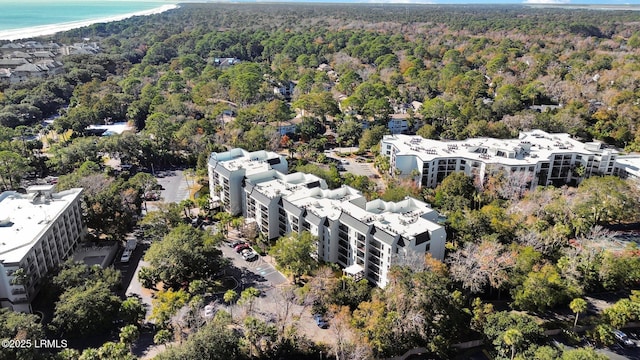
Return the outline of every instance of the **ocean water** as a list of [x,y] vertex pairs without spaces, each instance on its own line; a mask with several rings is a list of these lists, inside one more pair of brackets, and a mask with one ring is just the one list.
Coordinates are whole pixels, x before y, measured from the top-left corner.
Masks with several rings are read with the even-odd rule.
[[161,1],[96,0],[86,0],[82,1],[76,0],[24,0],[20,1],[10,0],[0,0],[0,39],[7,39],[12,40],[29,36],[45,35],[98,22],[114,21],[133,15],[146,15],[163,11],[175,7],[175,2]]

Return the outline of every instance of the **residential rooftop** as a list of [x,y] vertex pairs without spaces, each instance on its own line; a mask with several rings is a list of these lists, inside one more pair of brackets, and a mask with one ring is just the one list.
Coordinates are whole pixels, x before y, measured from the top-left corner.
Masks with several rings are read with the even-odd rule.
[[275,164],[280,163],[280,155],[274,152],[266,151],[262,150],[253,152],[248,152],[243,149],[236,148],[225,152],[219,153],[211,153],[210,162],[216,162],[230,172],[236,171],[240,169],[246,169],[245,176],[247,176],[270,170],[272,165]]
[[370,225],[373,224],[376,228],[384,230],[392,234],[397,234],[407,238],[413,237],[426,231],[432,231],[442,227],[433,221],[428,220],[429,215],[434,215],[431,217],[437,217],[437,213],[425,203],[412,198],[407,198],[398,202],[388,202],[378,199],[366,203],[364,207],[358,205],[351,202],[343,204],[343,210],[350,215],[362,222]]
[[336,189],[323,189],[317,188],[305,189],[301,189],[293,193],[286,197],[286,200],[299,207],[303,208],[319,217],[326,217],[331,220],[338,219],[343,209],[344,204],[360,199],[364,202],[364,198],[361,193],[357,190],[348,186],[343,186]]
[[270,170],[265,172],[247,176],[247,180],[255,185],[255,188],[261,193],[270,198],[274,198],[277,196],[287,196],[302,189],[318,187],[323,188],[327,187],[326,182],[322,179],[312,174],[298,172],[286,175],[276,170]]
[[560,133],[550,134],[541,130],[533,130],[521,133],[517,139],[474,138],[458,141],[446,141],[426,139],[419,136],[405,135],[386,135],[382,141],[386,143],[393,143],[400,151],[395,155],[415,155],[423,161],[430,161],[437,158],[448,157],[461,157],[472,160],[476,159],[488,164],[492,163],[510,165],[529,165],[534,164],[541,160],[548,159],[552,154],[565,153],[577,153],[587,155],[599,153],[619,153],[615,150],[608,148],[600,142],[590,142],[584,143],[572,138],[568,133]]
[[82,189],[72,189],[57,193],[52,192],[55,185],[40,185],[27,188],[27,195],[11,191],[7,191],[0,194],[0,262],[12,263],[21,261],[30,250],[32,245],[44,234],[54,221],[81,193]]

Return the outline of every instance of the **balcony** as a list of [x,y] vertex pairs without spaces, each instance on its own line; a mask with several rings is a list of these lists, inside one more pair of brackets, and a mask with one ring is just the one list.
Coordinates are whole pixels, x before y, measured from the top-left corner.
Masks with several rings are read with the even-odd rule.
[[22,287],[14,288],[11,290],[11,294],[14,295],[26,294],[26,290],[25,288],[21,286]]

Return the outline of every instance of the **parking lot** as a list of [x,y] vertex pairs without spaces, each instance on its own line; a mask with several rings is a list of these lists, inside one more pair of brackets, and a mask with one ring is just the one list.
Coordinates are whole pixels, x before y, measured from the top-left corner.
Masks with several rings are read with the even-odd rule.
[[[284,306],[287,290],[291,285],[288,279],[277,270],[273,264],[273,260],[268,256],[261,256],[251,261],[244,260],[241,255],[227,244],[239,239],[238,235],[232,230],[229,235],[230,242],[220,246],[224,256],[231,260],[231,266],[226,270],[226,274],[234,277],[238,282],[238,294],[244,289],[251,286],[261,290],[262,295],[254,304],[254,316],[260,317],[266,321],[271,321],[284,318]],[[299,331],[314,341],[332,345],[336,340],[336,334],[330,319],[326,329],[321,329],[316,323],[310,311],[310,306],[300,305],[296,303],[290,305],[286,323],[296,324]],[[238,313],[235,309],[232,314],[236,315]]]
[[341,157],[337,155],[335,151],[331,150],[329,151],[325,151],[325,155],[330,158],[335,159],[343,167],[345,172],[351,173],[355,175],[366,176],[372,181],[375,181],[377,186],[378,190],[385,190],[386,185],[372,162],[366,162],[364,158],[360,157]]

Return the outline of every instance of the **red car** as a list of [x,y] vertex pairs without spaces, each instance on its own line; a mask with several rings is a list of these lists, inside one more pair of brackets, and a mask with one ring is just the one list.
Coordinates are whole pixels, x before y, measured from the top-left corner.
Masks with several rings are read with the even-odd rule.
[[242,252],[241,251],[250,247],[248,244],[244,243],[242,244],[240,244],[235,247],[234,246],[234,250],[238,253]]

